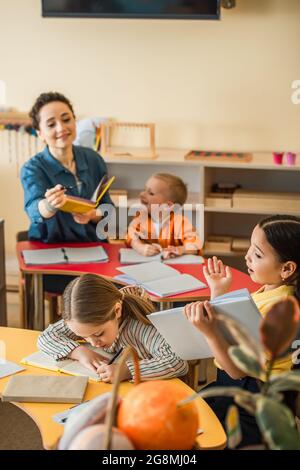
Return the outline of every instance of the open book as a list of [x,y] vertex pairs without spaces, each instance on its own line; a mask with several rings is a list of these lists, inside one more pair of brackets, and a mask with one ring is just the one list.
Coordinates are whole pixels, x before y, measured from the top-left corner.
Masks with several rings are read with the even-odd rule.
[[97,187],[91,200],[79,197],[66,194],[66,202],[60,209],[61,211],[68,212],[80,213],[84,214],[95,208],[97,208],[101,200],[115,179],[114,176],[108,179],[107,175],[104,175]]
[[[45,369],[64,373],[76,376],[87,376],[91,380],[96,382],[101,381],[98,375],[91,370],[87,368],[80,364],[77,360],[67,359],[56,361],[46,354],[40,351],[38,351],[20,360],[22,364],[33,366]],[[84,344],[85,346],[94,351],[99,353],[99,355],[103,357],[103,362],[108,362],[114,356],[108,353],[100,348],[95,348],[90,345]]]
[[60,264],[64,264],[73,263],[77,264],[81,263],[102,262],[108,262],[108,255],[102,246],[95,246],[93,247],[76,247],[72,248],[66,247],[35,250],[23,250],[22,252],[25,264],[28,265],[37,265]]
[[[198,330],[192,323],[187,320],[183,312],[183,308],[178,308],[155,312],[147,316],[147,317],[153,324],[178,356],[185,360],[199,359],[208,358],[213,356],[212,352],[203,333]],[[247,289],[241,289],[215,298],[210,303],[214,308],[217,314],[220,313],[230,316],[239,321],[242,325],[248,329],[250,334],[257,340],[259,336],[259,325],[262,317],[252,298]],[[221,332],[223,326],[220,322]],[[227,333],[225,329],[224,337]]]
[[207,287],[206,285],[194,277],[188,274],[182,274],[177,270],[158,261],[151,262],[116,268],[124,274],[115,277],[114,279],[130,284],[137,284],[141,285],[149,292],[159,297],[164,297],[205,288]]
[[133,264],[149,262],[156,261],[161,261],[167,264],[203,264],[204,260],[202,256],[188,254],[173,258],[164,260],[162,258],[162,253],[158,253],[157,255],[149,256],[144,256],[140,254],[135,250],[131,248],[121,248],[119,252],[120,254],[120,262],[123,264]]

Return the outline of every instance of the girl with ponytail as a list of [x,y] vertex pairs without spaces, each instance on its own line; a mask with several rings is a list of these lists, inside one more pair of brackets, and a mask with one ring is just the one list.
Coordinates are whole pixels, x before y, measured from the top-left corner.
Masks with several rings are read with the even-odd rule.
[[[146,317],[155,310],[143,288],[132,286],[125,287],[119,290],[111,281],[93,274],[86,274],[75,279],[66,287],[63,297],[63,309],[62,320],[48,327],[40,336],[38,340],[38,347],[44,352],[56,360],[68,358],[78,360],[81,364],[97,373],[102,381],[111,383],[114,381],[116,364],[107,364],[100,354],[86,347],[84,343],[78,343],[78,340],[83,340],[95,347],[102,348],[106,351],[115,354],[127,346],[132,346],[136,351],[140,360],[141,380],[178,377],[186,374],[188,370],[187,362],[181,359],[174,354],[170,347]],[[128,360],[122,379],[129,380],[134,377],[134,369],[132,361]]]

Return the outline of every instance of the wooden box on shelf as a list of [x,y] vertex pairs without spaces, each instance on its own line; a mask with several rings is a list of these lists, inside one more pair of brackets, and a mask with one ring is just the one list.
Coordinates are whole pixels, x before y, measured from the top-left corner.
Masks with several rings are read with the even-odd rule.
[[204,251],[206,253],[227,253],[231,251],[232,239],[232,237],[228,236],[208,235],[206,242],[205,240]]
[[233,208],[244,209],[256,209],[258,208],[266,210],[275,211],[300,211],[300,193],[266,192],[251,191],[247,190],[238,189],[233,195],[232,202],[233,200]]
[[247,238],[240,238],[234,237],[232,241],[232,251],[237,252],[247,252],[248,249],[250,245],[250,240]]
[[232,194],[224,193],[209,193],[205,198],[205,206],[221,208],[231,208],[232,206]]

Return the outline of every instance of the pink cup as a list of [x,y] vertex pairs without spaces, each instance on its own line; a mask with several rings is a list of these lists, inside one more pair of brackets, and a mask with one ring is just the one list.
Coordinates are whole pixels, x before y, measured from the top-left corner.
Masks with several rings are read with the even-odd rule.
[[283,153],[273,152],[273,159],[274,163],[278,165],[281,164],[282,164],[283,157]]
[[296,154],[292,152],[287,152],[285,155],[287,164],[293,166],[291,165],[295,165],[296,158]]

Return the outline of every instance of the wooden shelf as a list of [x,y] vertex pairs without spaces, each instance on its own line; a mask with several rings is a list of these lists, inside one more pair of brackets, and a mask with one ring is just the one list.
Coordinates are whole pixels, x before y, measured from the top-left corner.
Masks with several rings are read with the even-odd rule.
[[255,208],[251,209],[235,208],[225,208],[211,207],[207,206],[204,208],[205,212],[227,213],[246,214],[255,214],[260,215],[277,214],[282,215],[287,213],[291,215],[293,215],[300,216],[300,211],[289,211],[288,208],[285,210],[278,210],[274,211],[274,210],[260,208],[260,209]]

